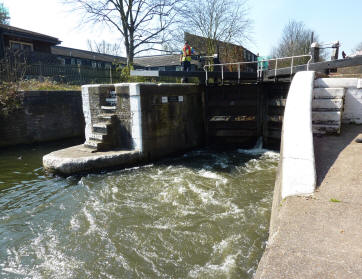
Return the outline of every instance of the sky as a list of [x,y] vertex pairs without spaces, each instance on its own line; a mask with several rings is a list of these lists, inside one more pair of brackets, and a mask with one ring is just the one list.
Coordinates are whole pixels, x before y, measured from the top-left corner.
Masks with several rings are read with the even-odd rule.
[[[307,28],[315,31],[321,42],[327,43],[339,41],[342,49],[348,54],[362,41],[362,0],[346,0],[342,1],[336,0],[248,0],[249,17],[252,21],[251,41],[244,42],[244,46],[254,53],[262,55],[269,55],[273,47],[277,45],[282,33],[283,27],[291,20],[303,21]],[[8,8],[10,15],[10,25],[55,37],[62,41],[61,46],[88,50],[87,40],[94,40],[98,42],[102,40],[113,43],[120,39],[118,33],[105,26],[97,26],[90,24],[82,24],[82,16],[74,11],[60,0],[0,0]]]

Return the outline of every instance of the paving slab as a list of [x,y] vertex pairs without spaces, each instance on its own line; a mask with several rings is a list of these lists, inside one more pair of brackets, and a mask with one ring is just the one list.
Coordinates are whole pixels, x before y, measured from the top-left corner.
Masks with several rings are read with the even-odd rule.
[[341,136],[323,136],[314,138],[317,178],[318,189],[311,197],[289,197],[283,200],[274,210],[278,212],[277,218],[274,222],[265,252],[259,264],[255,278],[289,278],[332,278],[345,279],[362,278],[362,143],[355,142],[355,138],[362,138],[362,125],[343,125]]

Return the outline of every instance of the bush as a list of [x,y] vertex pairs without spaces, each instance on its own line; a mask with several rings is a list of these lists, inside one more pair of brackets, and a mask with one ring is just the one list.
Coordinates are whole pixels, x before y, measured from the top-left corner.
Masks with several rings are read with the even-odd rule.
[[22,107],[21,103],[22,105],[21,95],[18,91],[18,85],[13,82],[9,82],[5,83],[5,82],[0,84],[0,116],[6,116],[10,114],[10,113],[19,109]]

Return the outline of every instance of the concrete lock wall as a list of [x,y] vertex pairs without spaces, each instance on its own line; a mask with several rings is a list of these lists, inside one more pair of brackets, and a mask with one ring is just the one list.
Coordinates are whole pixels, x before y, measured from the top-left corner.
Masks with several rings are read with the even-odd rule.
[[[141,124],[142,142],[138,143],[142,146],[142,151],[148,159],[157,158],[169,154],[184,151],[202,145],[204,141],[204,128],[203,113],[202,90],[200,86],[189,84],[139,84],[135,86],[139,88],[140,106],[140,116],[133,111],[132,134],[134,137],[137,126]],[[131,98],[131,109],[133,109],[133,104],[135,100]],[[140,119],[142,123],[137,123]]]
[[80,91],[30,91],[28,92],[22,92],[22,105],[20,109],[6,116],[0,116],[0,147],[3,147],[20,144],[29,144],[33,143],[57,140],[74,137],[82,137],[84,134],[84,118],[82,112],[82,101]]
[[201,86],[190,84],[165,84],[143,83],[124,83],[112,85],[90,85],[82,86],[83,107],[86,124],[85,130],[86,140],[89,140],[94,132],[91,127],[99,121],[99,115],[106,112],[101,108],[108,105],[104,101],[114,93],[116,97],[115,109],[111,113],[117,115],[118,123],[116,129],[119,144],[113,149],[130,150],[136,150],[140,151],[145,159],[149,160],[161,157],[170,154],[184,151],[195,147],[200,146],[204,143],[204,119],[203,90]]

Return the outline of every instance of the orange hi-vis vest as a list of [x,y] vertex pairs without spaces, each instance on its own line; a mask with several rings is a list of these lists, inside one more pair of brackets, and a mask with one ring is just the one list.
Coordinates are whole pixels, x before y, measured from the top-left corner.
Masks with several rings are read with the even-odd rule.
[[191,47],[187,44],[183,47],[182,54],[182,61],[191,61]]

